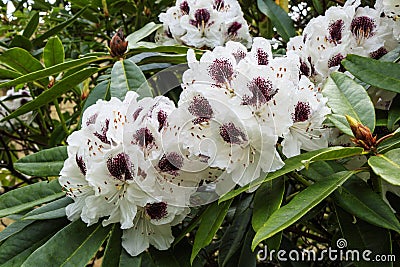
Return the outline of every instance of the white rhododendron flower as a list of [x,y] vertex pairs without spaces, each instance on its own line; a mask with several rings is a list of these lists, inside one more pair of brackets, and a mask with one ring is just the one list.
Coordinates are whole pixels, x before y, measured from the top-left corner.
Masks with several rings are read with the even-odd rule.
[[159,15],[159,19],[163,24],[163,28],[158,31],[156,35],[157,42],[167,45],[176,44],[183,44],[199,48],[212,48],[222,45],[228,41],[235,41],[240,42],[247,46],[251,45],[251,37],[249,33],[249,29],[237,0],[207,0],[203,1],[193,0],[177,0],[175,6],[169,8],[166,12]]
[[362,56],[367,56],[377,59],[396,47],[399,42],[395,39],[399,36],[393,31],[397,28],[393,20],[387,19],[382,13],[383,6],[382,1],[378,0],[375,8],[365,7],[360,7],[360,0],[354,1],[350,0],[342,7],[332,7],[327,10],[325,15],[313,18],[305,28],[302,36],[295,37],[290,40],[287,46],[288,54],[294,53],[299,56],[301,67],[301,74],[307,76],[314,82],[318,84],[324,81],[332,71],[338,70],[344,72],[343,68],[340,64],[342,60],[346,58],[347,54],[356,54]]

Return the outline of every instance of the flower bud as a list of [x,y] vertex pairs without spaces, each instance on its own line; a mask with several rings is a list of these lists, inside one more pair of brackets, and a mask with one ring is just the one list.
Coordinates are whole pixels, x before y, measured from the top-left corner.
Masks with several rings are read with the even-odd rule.
[[350,126],[355,138],[352,139],[353,143],[367,150],[373,150],[375,149],[377,144],[376,140],[376,136],[374,137],[371,132],[369,128],[350,116],[346,115],[346,118]]
[[127,49],[128,43],[129,42],[125,40],[124,34],[122,28],[120,28],[117,32],[112,38],[110,44],[110,53],[112,57],[122,57]]

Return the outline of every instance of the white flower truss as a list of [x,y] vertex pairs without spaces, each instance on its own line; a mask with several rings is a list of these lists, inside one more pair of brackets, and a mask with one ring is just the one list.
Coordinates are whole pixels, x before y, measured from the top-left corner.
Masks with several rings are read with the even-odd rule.
[[[396,8],[394,4],[387,1],[378,0],[374,8],[364,7],[359,7],[360,1],[348,0],[343,7],[332,7],[327,10],[324,16],[320,16],[311,20],[304,30],[303,35],[292,38],[287,45],[288,54],[294,53],[299,56],[301,67],[301,73],[309,78],[317,84],[324,81],[332,71],[338,70],[344,72],[343,68],[340,64],[343,59],[349,54],[355,54],[363,56],[368,56],[375,59],[379,58],[387,53],[398,45],[398,23],[396,28],[395,21],[385,17],[384,10],[390,7]],[[386,11],[391,14],[392,11]]]
[[151,245],[160,250],[167,250],[174,240],[171,227],[181,222],[190,211],[189,207],[210,202],[238,185],[243,186],[268,173],[280,169],[284,164],[277,148],[282,146],[282,153],[289,157],[299,154],[301,149],[308,151],[328,147],[327,136],[323,121],[330,112],[318,88],[306,77],[301,75],[299,56],[294,54],[273,58],[270,42],[262,38],[255,38],[253,46],[249,52],[242,43],[230,41],[224,46],[218,46],[212,51],[206,52],[198,62],[192,49],[187,53],[189,68],[183,75],[182,82],[183,91],[178,102],[178,107],[169,99],[163,96],[140,98],[136,92],[128,92],[123,102],[115,97],[107,101],[100,100],[95,104],[86,109],[82,117],[82,128],[68,137],[68,157],[58,179],[69,196],[75,201],[65,209],[69,220],[81,219],[89,225],[100,222],[105,226],[112,223],[118,223],[123,231],[122,246],[132,256],[138,255]]
[[[0,97],[0,120],[7,116],[12,112],[31,100],[32,98],[28,89],[21,89],[16,91],[12,88],[6,92],[5,96]],[[30,112],[18,117],[18,120],[29,124],[32,119],[32,112]],[[17,125],[20,123],[15,119],[11,119],[10,121],[0,122],[0,127],[7,127],[11,125]]]
[[163,28],[158,31],[156,37],[157,42],[167,45],[178,44],[183,44],[194,47],[201,48],[212,48],[222,45],[228,41],[237,41],[249,46],[251,42],[248,25],[243,16],[240,5],[237,0],[177,0],[176,5],[168,9],[166,12],[159,15],[159,19],[163,24]]

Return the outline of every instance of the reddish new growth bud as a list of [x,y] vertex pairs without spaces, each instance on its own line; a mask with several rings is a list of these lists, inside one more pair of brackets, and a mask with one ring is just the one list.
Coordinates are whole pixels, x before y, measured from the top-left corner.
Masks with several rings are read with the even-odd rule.
[[377,136],[373,136],[369,128],[366,126],[362,124],[355,119],[347,115],[346,114],[346,118],[350,126],[355,138],[351,138],[352,142],[358,146],[363,147],[365,150],[370,151],[375,151],[378,144],[377,141]]
[[110,53],[112,57],[119,57],[123,56],[126,50],[127,50],[128,42],[129,41],[125,41],[123,30],[120,28],[117,32],[112,38],[110,44]]

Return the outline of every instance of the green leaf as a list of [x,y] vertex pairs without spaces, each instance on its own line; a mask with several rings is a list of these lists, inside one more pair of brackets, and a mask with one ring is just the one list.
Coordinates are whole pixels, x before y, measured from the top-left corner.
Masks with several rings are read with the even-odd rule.
[[59,199],[40,207],[29,212],[20,219],[23,220],[44,220],[60,218],[66,216],[65,207],[70,204],[74,202],[73,201],[72,199],[68,197],[64,197],[64,198]]
[[262,184],[260,188],[258,188],[255,195],[252,222],[253,229],[257,232],[263,225],[271,215],[274,212],[279,208],[282,203],[283,196],[285,188],[284,183],[284,178],[282,178],[269,181]]
[[[0,55],[0,62],[2,62],[10,67],[15,70],[23,74],[26,74],[43,69],[43,67],[41,63],[28,52],[21,48],[15,47],[10,49],[9,49],[4,52]],[[0,87],[4,87],[4,85],[0,85]]]
[[400,93],[400,65],[396,63],[381,61],[370,58],[363,57],[356,55],[347,55],[346,59],[342,61],[342,65],[350,72],[356,77],[362,81],[374,86],[393,92]]
[[23,36],[29,39],[33,34],[36,30],[38,26],[39,22],[39,12],[34,12],[30,20],[25,28],[23,32]]
[[110,80],[107,80],[100,82],[96,87],[92,89],[88,96],[82,109],[82,115],[86,109],[90,106],[96,103],[98,99],[105,100],[109,100],[110,98],[110,86],[111,82]]
[[33,223],[34,222],[33,220],[29,221],[22,221],[18,220],[9,225],[4,229],[1,231],[0,232],[0,242],[1,242],[14,235],[21,231],[29,225]]
[[17,77],[11,77],[15,80],[8,81],[1,84],[0,83],[0,87],[8,87],[30,82],[51,76],[67,70],[75,68],[98,60],[98,58],[93,56],[94,57],[86,57],[79,59],[68,61],[54,66],[36,71],[34,71],[22,76],[18,75]]
[[[357,155],[362,153],[362,149],[353,147],[330,147],[322,149],[305,153],[285,160],[285,165],[280,169],[274,172],[268,174],[267,177],[261,177],[250,183],[238,189],[229,192],[224,195],[219,199],[219,203],[223,202],[236,196],[252,188],[260,185],[263,183],[279,177],[283,175],[298,169],[304,167],[303,163],[312,158],[314,161],[322,159],[325,160],[333,160],[338,158],[338,155],[345,156],[345,155],[352,156]],[[315,157],[319,155],[319,157]]]
[[17,213],[44,203],[46,203],[62,197],[66,194],[61,191],[61,187],[57,180],[49,182],[40,182],[30,185],[13,190],[4,194],[0,196],[0,218],[8,215]]
[[251,210],[250,206],[252,199],[251,195],[242,200],[239,202],[235,212],[234,218],[231,225],[227,228],[221,240],[221,243],[219,247],[218,262],[219,266],[230,266],[232,259],[242,246],[242,242],[248,230],[249,223],[251,218]]
[[382,154],[394,149],[399,148],[400,148],[400,129],[399,127],[395,133],[394,131],[394,135],[388,139],[384,140],[378,147],[378,153]]
[[324,13],[323,1],[319,0],[312,0],[313,5],[318,14],[321,15]]
[[388,112],[387,127],[391,131],[395,129],[395,124],[400,121],[400,95],[397,95],[393,101],[393,102]]
[[256,262],[257,256],[255,252],[252,252],[251,248],[251,244],[252,240],[253,239],[255,234],[251,227],[250,227],[244,239],[243,245],[241,250],[240,255],[237,266],[240,267],[255,267],[257,262],[257,260]]
[[332,160],[337,160],[349,157],[356,156],[362,154],[363,150],[363,148],[357,147],[348,147],[348,149],[339,149],[333,153],[321,153],[311,157],[308,159],[302,161],[302,162],[307,169],[308,167],[311,163],[319,161]]
[[[1,67],[0,70],[0,79],[12,79],[16,78],[20,76],[20,74],[14,71],[9,70]],[[2,85],[1,87],[3,87]]]
[[49,38],[44,49],[43,53],[43,57],[44,63],[47,68],[64,62],[64,48],[62,43],[58,36],[54,36],[50,38]]
[[348,212],[374,225],[394,230],[400,233],[400,224],[390,208],[379,195],[371,190],[363,180],[352,176],[342,187],[335,191],[334,198],[337,204]]
[[73,222],[58,232],[43,245],[29,256],[22,266],[30,267],[31,266],[41,266],[50,263],[54,266],[85,266],[94,255],[102,244],[106,239],[111,229],[111,225],[104,227],[100,223],[87,227],[85,223],[78,219],[77,221]]
[[314,207],[326,198],[344,182],[354,174],[354,171],[342,171],[329,176],[323,181],[319,181],[311,185],[296,195],[290,202],[273,213],[259,230],[257,231],[252,244],[252,249],[254,250],[260,242],[274,235],[294,223]]
[[264,14],[270,19],[280,35],[287,43],[290,38],[296,35],[294,26],[293,22],[286,12],[278,5],[274,1],[270,0],[257,0],[257,4],[260,11]]
[[138,267],[156,267],[155,263],[154,262],[150,256],[148,252],[144,252],[139,255],[135,257],[130,256],[125,250],[122,250],[120,257],[119,266],[120,267],[133,267],[131,266]]
[[[338,207],[335,208],[340,228],[341,235],[347,242],[346,248],[353,251],[355,250],[359,251],[359,262],[356,257],[354,263],[355,266],[366,267],[370,266],[373,267],[377,266],[377,263],[373,261],[375,255],[393,255],[391,243],[392,243],[390,232],[388,230],[377,227],[367,223],[360,219],[354,220],[354,217],[344,211]],[[369,250],[373,253],[367,256],[371,259],[370,263],[363,260],[362,253],[367,250]],[[379,266],[393,266],[391,262],[379,262]]]
[[29,225],[22,230],[5,241],[0,247],[0,262],[1,266],[20,266],[28,256],[51,237],[58,230],[69,222],[65,219],[57,219],[59,220],[54,220],[35,222]]
[[388,151],[384,154],[378,154],[377,156],[373,156],[369,158],[368,163],[376,174],[378,175],[388,182],[395,185],[400,186],[400,175],[399,177],[400,169],[400,148]]
[[216,202],[210,205],[202,216],[199,228],[198,229],[195,238],[191,256],[190,260],[191,264],[201,249],[210,244],[212,240],[222,223],[225,217],[232,202],[231,200],[221,204],[216,203]]
[[[324,96],[328,98],[328,105],[332,110],[333,113],[337,115],[334,117],[338,120],[340,116],[340,122],[346,125],[346,128],[350,129],[350,127],[343,116],[349,115],[366,126],[373,132],[375,127],[375,110],[373,104],[364,88],[346,75],[338,72],[334,72],[324,85],[322,92]],[[334,125],[339,127],[340,125]]]
[[121,243],[122,231],[119,226],[119,224],[114,224],[112,227],[111,234],[106,246],[103,259],[102,262],[102,266],[106,267],[111,266],[118,266],[120,262],[120,255],[123,249]]
[[30,43],[29,39],[21,35],[15,35],[12,40],[9,46],[9,48],[16,47],[22,48],[28,51],[30,51],[32,48],[33,47],[31,41]]
[[56,147],[48,149],[43,150],[38,152],[24,157],[20,159],[14,163],[14,168],[20,172],[28,175],[35,176],[58,176],[64,164],[64,161],[68,158],[66,145],[61,147]]
[[133,49],[138,47],[138,42],[148,36],[161,27],[162,27],[162,24],[155,24],[154,22],[150,22],[140,29],[132,33],[126,37],[126,39],[128,42],[128,47],[129,49]]
[[22,106],[1,120],[2,121],[8,120],[14,118],[31,111],[37,109],[46,104],[50,102],[54,101],[54,99],[71,90],[75,86],[89,77],[93,74],[99,70],[96,68],[87,68],[69,76],[56,83],[54,86],[40,94],[38,97]]
[[78,12],[70,19],[62,23],[61,23],[39,36],[35,39],[32,42],[34,46],[39,46],[47,39],[52,36],[53,36],[63,29],[68,26],[72,23],[77,19],[78,19],[81,14],[87,9],[87,6],[83,8]]
[[111,79],[110,92],[112,97],[116,97],[123,101],[127,92],[130,91],[134,91],[138,93],[141,98],[148,96],[153,96],[148,86],[147,81],[144,75],[137,65],[133,61],[126,59],[128,60],[119,61],[114,64],[111,74]]

